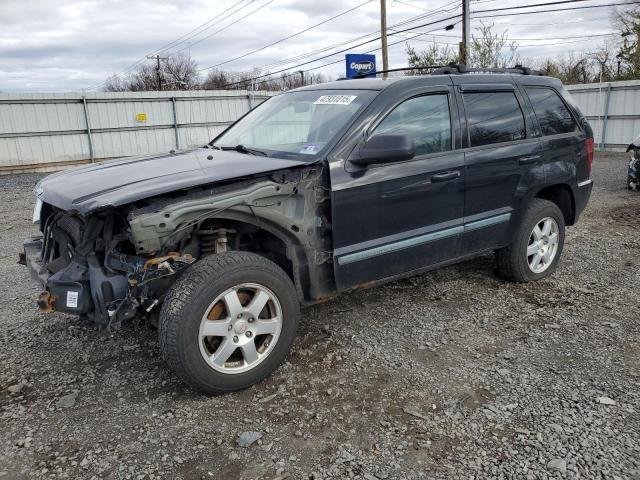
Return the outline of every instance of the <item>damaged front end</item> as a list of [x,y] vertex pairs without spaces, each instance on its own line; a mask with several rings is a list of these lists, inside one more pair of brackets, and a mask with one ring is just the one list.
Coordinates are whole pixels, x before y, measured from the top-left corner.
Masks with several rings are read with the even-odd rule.
[[87,316],[98,324],[109,325],[134,317],[138,313],[148,313],[161,304],[170,287],[187,267],[205,256],[235,250],[255,252],[269,258],[291,275],[303,300],[324,298],[334,291],[330,235],[330,210],[326,170],[316,165],[297,169],[289,169],[250,179],[172,192],[120,206],[106,207],[83,215],[63,210],[44,202],[37,205],[41,235],[25,241],[21,262],[29,267],[32,277],[46,288],[37,301],[41,311],[57,311]]
[[172,252],[167,255],[153,258],[137,256],[127,233],[126,221],[119,212],[104,212],[86,218],[62,211],[45,204],[40,218],[42,235],[26,240],[20,262],[28,266],[33,279],[46,288],[39,296],[37,304],[42,312],[58,311],[80,315],[86,315],[98,324],[113,324],[132,317],[142,308],[149,311],[160,302],[164,293],[171,284],[170,278],[180,273],[194,261],[193,257]]

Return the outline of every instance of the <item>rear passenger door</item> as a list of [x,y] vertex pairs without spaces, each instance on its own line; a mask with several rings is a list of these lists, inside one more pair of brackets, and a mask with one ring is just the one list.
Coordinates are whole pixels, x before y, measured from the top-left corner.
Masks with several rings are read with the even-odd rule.
[[504,246],[510,243],[515,218],[523,198],[531,185],[544,182],[544,169],[541,162],[540,142],[532,133],[532,118],[520,93],[510,84],[471,85],[461,85],[460,92],[464,112],[467,147],[465,151],[465,173],[466,183],[463,246],[464,253],[472,253]]
[[540,137],[542,159],[544,163],[547,179],[553,179],[553,183],[572,182],[581,177],[575,170],[581,159],[582,145],[585,141],[586,135],[578,126],[577,122],[557,91],[551,87],[537,86],[524,86],[523,89],[526,93],[538,123],[536,130]]

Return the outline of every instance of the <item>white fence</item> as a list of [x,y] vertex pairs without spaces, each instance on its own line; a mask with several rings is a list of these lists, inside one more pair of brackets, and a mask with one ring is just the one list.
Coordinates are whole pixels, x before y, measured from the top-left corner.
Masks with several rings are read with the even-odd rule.
[[631,141],[640,134],[640,81],[609,82],[594,84],[586,84],[572,85],[567,87],[594,129],[594,139],[598,148],[605,150],[625,150]]
[[53,171],[66,167],[110,158],[141,154],[156,153],[206,143],[227,126],[271,94],[267,92],[223,91],[177,91],[173,92],[146,92],[67,94],[0,94],[0,174],[36,171]]
[[[158,153],[207,142],[232,122],[269,96],[270,92],[224,91],[177,91],[173,92],[148,92],[65,94],[0,94],[0,174],[36,171],[52,171],[75,165],[111,158],[140,154]],[[594,127],[596,145],[602,149],[621,150],[640,133],[640,81],[566,86]]]

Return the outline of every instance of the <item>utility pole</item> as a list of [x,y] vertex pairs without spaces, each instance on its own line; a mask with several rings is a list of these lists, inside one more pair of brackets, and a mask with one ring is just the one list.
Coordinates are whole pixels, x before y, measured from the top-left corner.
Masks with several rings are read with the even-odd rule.
[[381,37],[382,49],[383,71],[386,73],[383,73],[383,78],[387,77],[386,71],[389,69],[388,60],[387,30],[386,17],[386,0],[380,0],[381,14]]
[[158,91],[162,91],[162,85],[161,66],[160,61],[162,60],[166,60],[169,58],[167,57],[162,57],[161,58],[159,54],[158,55],[152,56],[148,56],[145,58],[150,59],[155,59],[157,62],[156,70]]
[[301,86],[305,86],[305,82],[304,73],[306,73],[302,70],[299,70],[298,73],[300,74],[301,82]]
[[462,0],[462,41],[460,42],[459,55],[459,61],[461,64],[468,65],[469,61],[470,28],[470,0]]

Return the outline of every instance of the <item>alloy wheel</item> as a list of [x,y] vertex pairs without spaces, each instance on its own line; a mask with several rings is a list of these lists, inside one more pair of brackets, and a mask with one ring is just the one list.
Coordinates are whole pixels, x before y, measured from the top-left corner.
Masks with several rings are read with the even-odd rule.
[[545,217],[536,224],[530,235],[526,253],[528,266],[532,272],[538,274],[547,270],[554,260],[558,250],[559,240],[559,230],[557,222],[552,217]]
[[254,368],[268,357],[275,346],[282,328],[282,310],[279,300],[271,290],[259,284],[246,283],[234,286],[221,294],[210,304],[202,318],[199,331],[198,340],[201,354],[207,365],[217,371],[227,374],[243,373]]

